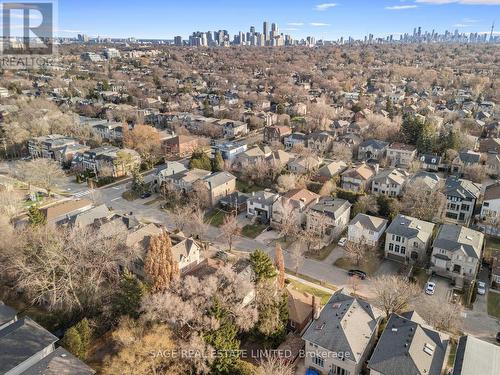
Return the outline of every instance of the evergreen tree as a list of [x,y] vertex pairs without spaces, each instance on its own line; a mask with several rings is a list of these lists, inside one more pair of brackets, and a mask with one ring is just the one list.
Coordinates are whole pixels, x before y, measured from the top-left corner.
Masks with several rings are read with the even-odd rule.
[[224,161],[221,153],[218,149],[215,154],[215,156],[212,162],[212,171],[214,172],[218,172],[223,170],[224,166]]
[[377,203],[379,207],[379,215],[390,219],[391,220],[398,214],[401,208],[400,202],[396,199],[388,197],[385,195],[381,194],[377,196]]
[[151,239],[148,254],[145,263],[144,269],[151,280],[151,285],[153,293],[165,291],[169,286],[172,280],[179,278],[179,271],[178,262],[173,259],[171,239],[166,232],[156,236]]
[[38,206],[34,204],[28,209],[28,215],[29,223],[33,226],[38,226],[45,225],[46,223],[46,218],[38,207]]
[[137,168],[132,171],[132,183],[131,187],[132,191],[138,195],[139,195],[143,194],[146,189],[146,184],[145,184],[143,175],[140,172]]
[[88,320],[85,318],[78,323],[66,331],[64,336],[62,340],[62,345],[70,352],[82,360],[86,360],[91,343],[91,339],[92,333],[89,324]]
[[420,128],[419,135],[416,144],[417,149],[419,153],[427,153],[431,152],[434,148],[435,140],[435,135],[434,131],[429,123],[423,123]]
[[143,282],[138,279],[132,273],[126,270],[121,276],[119,289],[114,298],[113,307],[114,315],[118,318],[125,315],[135,319],[139,319],[139,311],[141,304],[141,300],[146,293],[147,289]]
[[195,150],[192,154],[189,165],[190,169],[196,168],[197,169],[201,169],[209,171],[213,170],[212,169],[212,164],[210,159],[208,155],[202,150]]
[[271,259],[268,254],[266,254],[263,250],[258,249],[250,254],[250,260],[252,268],[255,274],[256,282],[257,282],[263,279],[268,279],[272,278],[276,276],[276,270],[274,265]]

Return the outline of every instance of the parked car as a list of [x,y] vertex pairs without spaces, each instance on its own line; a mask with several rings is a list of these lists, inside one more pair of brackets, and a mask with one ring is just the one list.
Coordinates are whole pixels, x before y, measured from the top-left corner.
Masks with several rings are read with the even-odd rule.
[[429,295],[433,295],[435,293],[435,289],[436,285],[434,282],[430,282],[430,281],[426,283],[425,289],[425,293]]
[[360,278],[362,280],[366,279],[367,276],[365,272],[360,270],[352,269],[348,271],[348,275],[352,277],[352,276],[356,276]]
[[486,284],[484,282],[478,281],[477,284],[477,294],[481,295],[485,295],[486,291]]
[[500,343],[500,332],[497,332],[496,337],[496,341]]
[[142,198],[140,199],[145,199],[151,197],[152,194],[150,192],[147,192],[143,193],[140,197]]
[[345,246],[347,242],[347,238],[343,237],[338,241],[338,245],[342,247],[344,247]]

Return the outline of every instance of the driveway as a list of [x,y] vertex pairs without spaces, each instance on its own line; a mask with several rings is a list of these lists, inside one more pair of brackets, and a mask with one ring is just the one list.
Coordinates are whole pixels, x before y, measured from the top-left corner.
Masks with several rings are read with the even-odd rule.
[[476,293],[476,297],[475,301],[473,305],[473,311],[482,313],[487,314],[487,297],[489,289],[488,269],[485,267],[483,267],[483,270],[481,270],[478,276],[478,281],[483,281],[486,285],[486,291],[485,295],[480,295]]
[[392,260],[386,259],[384,259],[381,263],[378,269],[374,274],[373,276],[375,277],[385,275],[397,275],[399,270],[403,265],[400,263]]
[[449,302],[452,294],[452,289],[453,289],[451,285],[450,280],[435,275],[429,280],[436,284],[435,291],[434,295],[429,295],[425,294],[425,297],[435,299],[444,303]]

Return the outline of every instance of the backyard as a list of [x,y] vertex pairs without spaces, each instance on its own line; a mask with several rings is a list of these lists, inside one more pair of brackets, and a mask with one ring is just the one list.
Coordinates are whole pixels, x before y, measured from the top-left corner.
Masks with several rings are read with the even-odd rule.
[[309,285],[304,284],[295,280],[289,280],[290,285],[292,285],[293,289],[297,290],[297,291],[310,294],[315,296],[319,298],[322,306],[326,305],[331,296],[331,293],[324,291]]

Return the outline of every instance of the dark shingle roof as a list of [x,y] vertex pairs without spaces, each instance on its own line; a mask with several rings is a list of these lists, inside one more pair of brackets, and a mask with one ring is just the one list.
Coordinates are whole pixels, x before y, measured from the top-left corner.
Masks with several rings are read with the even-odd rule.
[[417,375],[440,375],[445,358],[446,349],[448,344],[448,336],[442,334],[432,329],[426,325],[421,324],[399,315],[392,314],[389,319],[388,323],[379,340],[373,354],[368,363],[369,368],[386,375],[414,374]]
[[92,375],[96,372],[89,367],[62,347],[59,348],[25,371],[20,374],[23,375]]
[[6,373],[17,367],[26,360],[34,355],[58,341],[58,338],[44,329],[35,322],[29,318],[22,318],[6,327],[0,331],[0,374]]
[[1,300],[0,303],[0,326],[10,321],[15,318],[16,314],[16,310],[10,307],[5,305]]

